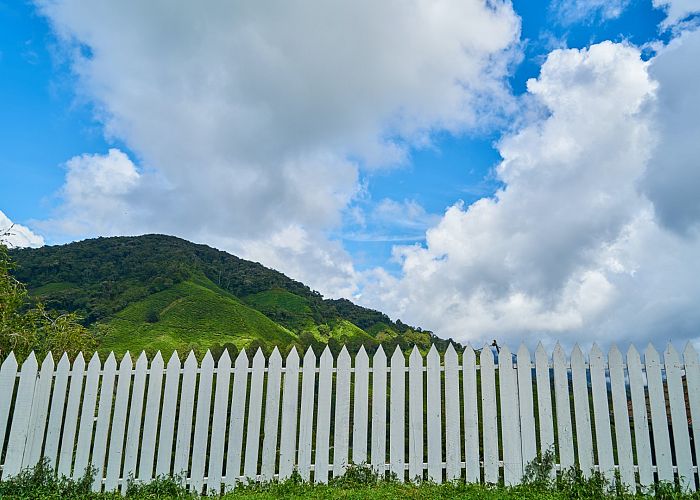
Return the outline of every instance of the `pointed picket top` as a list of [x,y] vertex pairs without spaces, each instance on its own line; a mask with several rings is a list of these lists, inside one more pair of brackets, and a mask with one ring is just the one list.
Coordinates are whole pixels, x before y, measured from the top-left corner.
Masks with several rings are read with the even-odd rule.
[[196,357],[196,356],[192,350],[191,350],[188,355],[186,359],[184,364],[184,368],[189,368],[194,367],[196,368],[198,363]]
[[[51,351],[49,351],[45,357],[42,363],[41,367],[41,371],[49,370],[53,371],[54,364],[54,360]],[[98,360],[99,362],[99,357]]]
[[122,370],[131,369],[132,367],[132,363],[131,356],[129,351],[126,351],[122,358],[122,359],[119,365],[119,369]]
[[619,349],[616,344],[612,344],[609,351],[608,355],[608,359],[610,364],[618,363],[623,364],[623,360],[621,351]]
[[631,358],[636,362],[641,364],[641,357],[639,352],[633,344],[630,344],[629,348],[628,348],[627,352],[628,364],[630,359]]
[[213,369],[215,363],[212,355],[210,351],[211,350],[207,350],[204,357],[203,358],[201,364],[201,368],[204,369]]
[[417,346],[415,344],[414,347],[411,352],[409,356],[409,362],[413,363],[418,362],[422,363],[422,356]]
[[38,362],[34,352],[33,350],[24,362],[23,362],[22,366],[22,370],[25,370],[25,366],[28,369],[38,369]]
[[[95,352],[91,358],[89,363],[88,364],[88,370],[99,370],[101,367],[101,362],[98,354]],[[46,356],[49,357],[50,353]]]
[[578,343],[577,342],[572,350],[571,357],[572,364],[573,363],[580,363],[582,367],[583,366],[585,365],[585,358],[583,352],[580,347]]
[[597,360],[603,360],[604,358],[604,354],[603,352],[597,344],[598,343],[594,343],[591,348],[590,354],[589,357],[591,360],[594,358]]
[[141,368],[145,370],[147,368],[148,364],[148,359],[146,354],[145,351],[142,351],[137,359],[135,366],[137,370]]
[[504,367],[512,368],[512,354],[510,350],[506,344],[500,348],[499,359],[499,365],[506,366]]
[[366,360],[368,364],[369,358],[369,357],[364,346],[365,345],[361,345],[355,357],[355,363],[357,366],[358,360],[358,358],[361,362],[365,360]]
[[463,362],[464,362],[471,361],[469,362],[475,363],[476,357],[475,352],[473,348],[470,343],[467,343],[463,352]]
[[264,368],[265,366],[266,361],[265,356],[261,348],[258,348],[253,358],[253,364],[252,362],[253,367],[258,367],[260,366]]
[[333,357],[332,352],[331,352],[329,347],[326,345],[320,357],[320,364],[321,366],[329,364],[330,364],[331,368],[333,364]]
[[59,361],[57,365],[57,370],[62,369],[69,369],[70,365],[70,361],[66,352],[64,352]]
[[295,346],[292,346],[292,347],[286,358],[286,361],[285,366],[289,367],[290,366],[298,366],[299,362],[299,354]]
[[553,355],[552,356],[554,361],[565,363],[566,363],[566,354],[563,349],[560,343],[558,342],[557,342],[553,351]]
[[164,360],[160,350],[156,352],[156,353],[151,361],[151,367],[158,359],[161,364],[164,364]]
[[15,353],[11,351],[10,353],[3,362],[1,368],[3,371],[7,370],[11,370],[13,367],[16,372],[16,370],[18,366],[16,358],[14,354]]
[[535,357],[537,363],[537,360],[544,360],[548,362],[549,356],[542,342],[538,342],[538,344],[535,350]]
[[275,346],[269,358],[269,365],[270,367],[274,367],[281,366],[282,362],[282,358],[279,349]]
[[230,370],[231,366],[231,359],[227,349],[224,349],[216,364],[217,364],[217,368],[220,370]]
[[699,364],[698,356],[697,352],[693,345],[688,341],[683,352],[683,356],[686,364]]
[[244,367],[248,367],[249,361],[249,360],[245,351],[245,349],[241,349],[235,361],[235,364],[236,368]]
[[110,352],[110,353],[107,358],[104,365],[104,370],[107,370],[108,368],[115,369],[117,365],[116,360],[114,353],[115,352]]
[[349,366],[350,364],[350,355],[345,345],[344,345],[341,350],[338,356],[337,364],[340,366],[342,365],[345,366],[345,365]]
[[307,362],[308,363],[312,363],[315,364],[316,362],[316,356],[314,351],[312,347],[310,346],[309,346],[305,354],[303,360],[305,366]]
[[650,361],[656,363],[660,363],[660,357],[658,352],[650,342],[646,349],[644,354],[645,358],[645,363],[649,363]]
[[181,362],[178,354],[177,351],[173,351],[172,355],[171,356],[168,361],[167,365],[168,369],[175,367],[179,368],[181,366]]
[[447,364],[448,360],[453,363],[457,365],[458,359],[457,353],[452,343],[450,343],[447,348],[445,352],[445,361]]
[[489,344],[485,344],[480,353],[479,359],[482,366],[487,365],[493,367],[495,364],[494,356],[491,350],[491,346]]
[[666,364],[673,364],[677,366],[675,367],[681,368],[680,357],[678,352],[673,345],[669,342],[664,353],[664,359]]
[[523,362],[525,362],[530,363],[531,359],[530,353],[523,341],[520,345],[517,352],[518,363],[519,365]]
[[433,343],[425,359],[429,362],[437,360],[438,365],[440,361],[440,357],[438,352],[437,349]]
[[397,345],[391,358],[391,363],[393,367],[394,364],[401,365],[405,365],[405,358],[402,351],[401,352],[400,346]]
[[380,344],[377,349],[373,358],[373,366],[377,364],[377,362],[381,362],[383,361],[385,365],[386,363],[386,355],[384,350],[381,344]]

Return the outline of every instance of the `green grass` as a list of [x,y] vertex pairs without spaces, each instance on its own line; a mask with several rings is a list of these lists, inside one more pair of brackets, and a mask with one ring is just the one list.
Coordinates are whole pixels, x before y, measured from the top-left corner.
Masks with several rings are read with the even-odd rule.
[[31,289],[32,295],[40,296],[58,293],[68,290],[80,289],[77,285],[67,282],[53,282]]
[[[653,498],[648,494],[631,494],[619,488],[612,487],[597,473],[586,479],[578,470],[570,469],[553,481],[544,467],[536,468],[535,473],[526,477],[523,484],[516,486],[466,484],[460,481],[439,485],[425,482],[417,484],[380,479],[368,466],[350,466],[343,477],[332,479],[328,485],[315,485],[302,481],[297,473],[285,482],[255,483],[240,485],[222,497],[229,500],[242,499],[276,499],[280,498],[297,499],[444,499],[451,498],[474,499],[543,499],[548,500],[618,498],[622,499]],[[91,493],[92,475],[88,474],[80,480],[57,479],[53,470],[43,461],[35,467],[22,471],[17,477],[0,482],[0,498],[61,500],[70,498],[91,499],[115,499],[123,497],[117,492]],[[131,499],[197,498],[172,478],[162,477],[146,484],[129,484],[125,496]],[[682,494],[676,486],[669,484],[656,485],[654,493],[656,499],[698,499],[700,494]]]
[[152,294],[141,300],[130,305],[99,326],[99,349],[102,353],[113,351],[117,354],[122,354],[128,350],[135,352],[143,350],[149,352],[193,349],[200,352],[216,344],[232,343],[239,348],[246,347],[255,340],[261,340],[269,344],[285,346],[296,340],[296,335],[268,318],[264,314],[249,307],[232,295],[220,289],[204,277],[179,283],[163,291]]

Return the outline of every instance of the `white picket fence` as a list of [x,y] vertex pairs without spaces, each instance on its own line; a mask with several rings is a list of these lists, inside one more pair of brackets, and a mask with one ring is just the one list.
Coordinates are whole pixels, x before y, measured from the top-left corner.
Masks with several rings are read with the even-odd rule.
[[258,350],[251,362],[242,350],[233,364],[226,351],[216,363],[208,352],[200,364],[191,352],[183,364],[174,352],[166,366],[159,352],[150,363],[144,353],[133,363],[128,353],[119,364],[111,354],[103,365],[95,355],[86,366],[82,354],[71,363],[65,354],[55,366],[50,354],[39,367],[33,354],[19,367],[11,354],[0,367],[0,461],[4,480],[45,457],[61,475],[81,477],[89,463],[97,469],[94,490],[124,488],[129,477],[146,482],[155,476],[181,473],[192,490],[211,492],[234,487],[237,481],[285,479],[296,469],[304,479],[322,483],[343,473],[348,463],[368,462],[380,473],[393,472],[400,480],[427,479],[437,482],[456,480],[519,483],[526,464],[540,452],[555,448],[559,470],[577,464],[587,474],[596,469],[612,480],[617,470],[621,481],[632,490],[660,481],[679,480],[688,490],[695,490],[698,470],[700,416],[700,367],[696,351],[688,344],[682,359],[670,344],[662,359],[651,345],[644,353],[644,364],[636,348],[630,346],[626,358],[613,346],[607,357],[594,345],[587,360],[577,346],[569,359],[558,344],[551,358],[540,343],[533,358],[523,345],[514,357],[507,348],[501,348],[498,364],[490,347],[477,352],[468,346],[461,356],[450,346],[442,358],[433,346],[425,359],[415,348],[407,360],[398,348],[389,361],[380,347],[371,361],[363,348],[352,359],[345,347],[336,360],[327,348],[318,359],[310,348],[302,360],[293,348],[284,362],[276,349],[268,359]]

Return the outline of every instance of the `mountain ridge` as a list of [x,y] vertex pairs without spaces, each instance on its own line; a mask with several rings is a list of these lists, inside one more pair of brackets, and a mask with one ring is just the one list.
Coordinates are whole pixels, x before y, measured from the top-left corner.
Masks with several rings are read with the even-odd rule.
[[269,350],[274,346],[287,349],[292,346],[321,348],[327,344],[335,351],[344,343],[351,349],[364,345],[367,350],[375,350],[380,343],[387,349],[397,345],[406,350],[415,344],[424,350],[434,343],[443,350],[449,343],[430,332],[392,320],[384,313],[357,305],[346,299],[326,299],[318,292],[278,271],[214,248],[168,235],[151,234],[139,236],[101,237],[67,244],[29,249],[12,249],[11,254],[17,265],[13,272],[18,279],[28,285],[31,295],[40,299],[51,309],[81,314],[84,325],[96,332],[101,350],[207,349],[257,347]]

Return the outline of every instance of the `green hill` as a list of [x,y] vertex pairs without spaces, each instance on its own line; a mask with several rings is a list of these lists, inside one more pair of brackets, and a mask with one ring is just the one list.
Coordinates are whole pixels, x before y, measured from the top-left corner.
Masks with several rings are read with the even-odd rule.
[[343,343],[355,349],[362,345],[372,351],[381,343],[390,350],[396,345],[408,348],[415,344],[424,349],[433,343],[446,348],[447,342],[428,332],[391,319],[383,313],[358,306],[345,299],[331,300],[323,298],[319,293],[279,272],[204,245],[195,244],[175,237],[160,235],[147,235],[135,237],[96,238],[59,246],[12,250],[11,254],[17,264],[14,275],[28,285],[33,296],[40,297],[50,309],[80,313],[85,325],[95,330],[101,351],[149,350],[197,350],[259,346],[269,351],[274,345],[285,349],[294,344],[302,348],[327,344],[336,352]]

